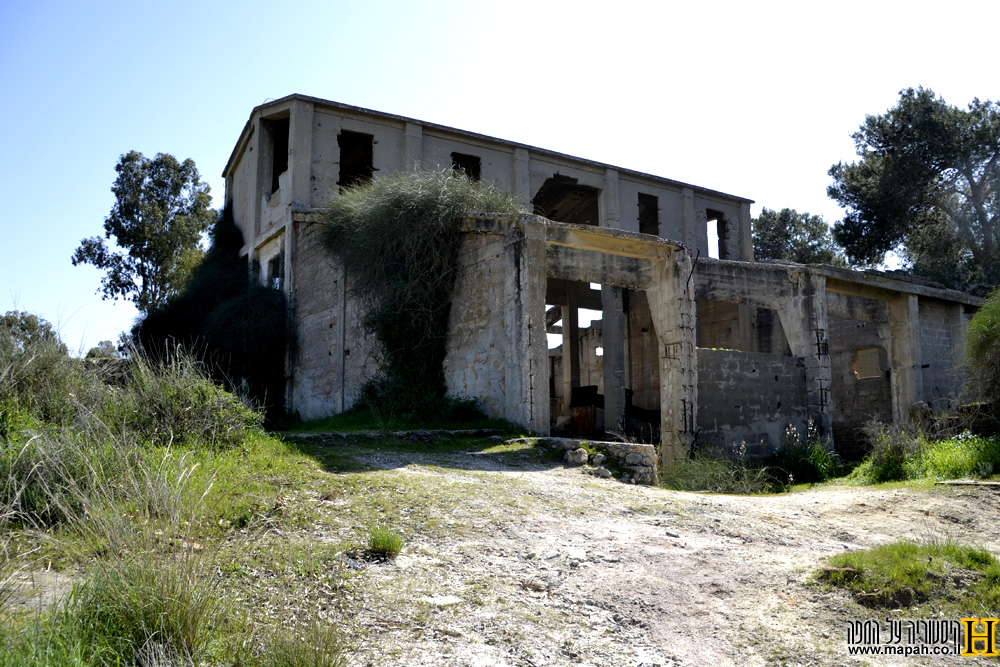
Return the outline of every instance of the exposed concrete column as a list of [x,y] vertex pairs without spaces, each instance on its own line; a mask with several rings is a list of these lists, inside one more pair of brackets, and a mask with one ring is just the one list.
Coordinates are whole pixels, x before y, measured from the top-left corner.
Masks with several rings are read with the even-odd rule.
[[580,386],[580,363],[577,297],[574,283],[568,283],[567,288],[567,296],[562,318],[563,322],[562,333],[563,337],[562,352],[562,361],[565,404],[565,413],[569,415],[569,410],[572,388]]
[[618,170],[613,169],[606,169],[604,183],[599,200],[599,226],[603,228],[620,229],[621,223]]
[[750,203],[745,202],[740,205],[738,224],[740,232],[740,250],[739,259],[746,261],[754,261],[753,243],[752,241]]
[[[298,100],[292,104],[290,119],[290,155],[289,166],[291,181],[291,194],[290,201],[293,207],[309,207],[311,203],[311,170],[313,143],[313,104]],[[290,255],[286,251],[286,268],[290,263]],[[292,227],[289,217],[289,229]],[[291,294],[290,290],[285,293]],[[286,280],[288,275],[286,270]]]
[[921,352],[919,342],[919,317],[918,296],[911,294],[902,294],[888,302],[889,323],[879,326],[879,332],[882,342],[888,353],[890,368],[890,388],[894,423],[907,423],[910,419],[910,409],[922,396]]
[[404,128],[404,133],[402,151],[403,151],[402,160],[404,171],[414,171],[420,167],[422,159],[422,127],[419,123],[406,122]]
[[831,388],[832,374],[829,350],[825,277],[811,272],[789,271],[789,278],[793,283],[791,294],[778,310],[780,319],[793,355],[804,358],[808,415],[814,422],[821,437],[828,439],[832,447],[832,407]]
[[698,245],[698,237],[696,233],[695,217],[694,194],[693,188],[689,187],[683,187],[681,191],[683,200],[682,203],[682,241],[686,247],[690,249],[692,253],[696,252]]
[[247,190],[251,195],[252,208],[251,212],[252,220],[249,229],[251,233],[250,237],[244,239],[244,243],[250,245],[250,259],[251,265],[257,258],[254,247],[254,243],[261,230],[261,219],[263,198],[261,193],[263,178],[263,172],[267,159],[265,147],[265,132],[263,119],[258,117],[255,124],[255,130],[250,140],[249,150],[256,156],[257,168],[250,171],[248,181]]
[[657,278],[646,292],[659,349],[661,433],[660,466],[665,467],[685,456],[693,445],[696,428],[698,391],[696,336],[696,311],[693,285],[687,280],[691,273],[692,258],[688,252],[675,251],[668,254],[657,268]]
[[519,423],[526,424],[536,433],[547,434],[550,428],[549,383],[549,369],[545,317],[546,267],[545,230],[542,225],[524,225],[524,237],[504,238],[507,267],[504,292],[504,320],[511,349],[524,351],[523,356],[508,354],[505,399],[508,418]]
[[954,384],[957,395],[961,392],[965,377],[965,346],[967,330],[967,321],[964,314],[964,305],[956,302],[949,310],[949,317],[952,358],[952,366],[954,374]]
[[527,149],[519,147],[514,149],[513,172],[514,193],[518,198],[525,210],[531,212],[531,204],[532,196],[530,184],[529,153]]
[[620,430],[624,417],[626,380],[625,375],[625,349],[624,344],[625,332],[622,288],[602,285],[601,293],[602,307],[602,341],[604,352],[602,363],[604,387],[605,430],[609,432]]

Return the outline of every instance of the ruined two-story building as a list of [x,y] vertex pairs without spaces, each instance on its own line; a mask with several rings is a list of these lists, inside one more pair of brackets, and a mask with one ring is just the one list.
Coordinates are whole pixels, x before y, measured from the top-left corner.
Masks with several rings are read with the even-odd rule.
[[[442,126],[294,94],[254,108],[225,169],[226,200],[244,237],[243,253],[260,277],[285,291],[297,343],[287,360],[287,408],[309,419],[347,410],[375,368],[343,267],[318,242],[323,208],[341,187],[392,172],[448,166],[514,193],[533,215],[503,216],[472,212],[464,222],[444,371],[449,393],[477,399],[485,411],[545,434],[554,428],[581,428],[575,413],[597,416],[587,427],[612,432],[646,423],[646,436],[659,439],[664,457],[676,456],[698,444],[743,442],[762,453],[777,446],[789,424],[803,434],[810,419],[843,450],[849,449],[859,425],[871,418],[904,422],[917,402],[940,407],[959,392],[964,326],[981,299],[891,275],[820,266],[753,262],[749,200],[706,188]],[[599,318],[581,326],[581,312]]]

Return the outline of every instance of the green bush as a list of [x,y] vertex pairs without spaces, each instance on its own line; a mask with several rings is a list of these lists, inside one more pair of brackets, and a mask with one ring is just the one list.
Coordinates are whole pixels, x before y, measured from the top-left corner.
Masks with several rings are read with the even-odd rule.
[[461,215],[471,212],[521,213],[516,197],[447,169],[396,174],[344,189],[328,203],[324,241],[328,250],[344,262],[353,295],[363,304],[362,326],[377,339],[380,376],[366,386],[362,400],[392,414],[429,414],[441,408],[439,399],[444,396],[443,360],[459,242]]
[[990,405],[994,419],[1000,423],[1000,288],[997,288],[969,322],[967,332],[966,350],[969,376],[974,388]]
[[989,438],[974,435],[969,432],[965,432],[957,436],[930,443],[923,449],[918,460],[910,469],[919,477],[935,479],[988,478],[1000,471],[1000,435]]

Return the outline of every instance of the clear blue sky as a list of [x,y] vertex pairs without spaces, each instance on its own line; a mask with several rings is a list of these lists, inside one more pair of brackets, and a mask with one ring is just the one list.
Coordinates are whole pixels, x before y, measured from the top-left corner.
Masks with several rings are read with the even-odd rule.
[[129,303],[102,301],[96,292],[102,274],[91,267],[72,267],[70,257],[82,238],[99,234],[113,201],[110,189],[118,156],[132,149],[194,159],[220,205],[223,194],[221,171],[252,108],[266,100],[301,93],[475,131],[688,182],[757,200],[754,209],[791,207],[836,221],[842,213],[825,195],[830,164],[855,156],[850,135],[866,116],[892,107],[901,88],[924,84],[953,104],[1000,97],[996,35],[1000,6],[992,2],[904,3],[637,2],[453,1],[188,2],[0,2],[0,193],[3,236],[0,242],[0,312],[15,308],[37,313],[57,325],[71,350],[83,350],[128,328],[136,313]]

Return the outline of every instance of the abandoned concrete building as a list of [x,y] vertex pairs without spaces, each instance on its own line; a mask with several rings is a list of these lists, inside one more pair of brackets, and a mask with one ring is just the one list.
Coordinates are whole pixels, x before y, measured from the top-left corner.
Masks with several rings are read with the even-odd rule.
[[287,407],[310,419],[349,409],[362,383],[373,374],[372,343],[357,326],[358,312],[342,267],[318,243],[323,206],[343,186],[384,173],[449,166],[515,193],[533,215],[505,216],[472,213],[464,222],[444,371],[449,393],[478,399],[484,411],[542,433],[565,429],[582,435],[630,430],[658,442],[665,461],[695,447],[745,442],[753,452],[765,453],[777,447],[790,424],[803,434],[809,420],[845,454],[852,455],[858,427],[870,418],[904,422],[919,402],[940,409],[960,391],[959,370],[966,322],[982,300],[887,273],[860,272],[827,266],[753,262],[749,200],[688,184],[424,122],[294,94],[253,109],[225,169],[226,199],[243,234],[245,255],[262,278],[286,292],[298,343],[287,359]]

